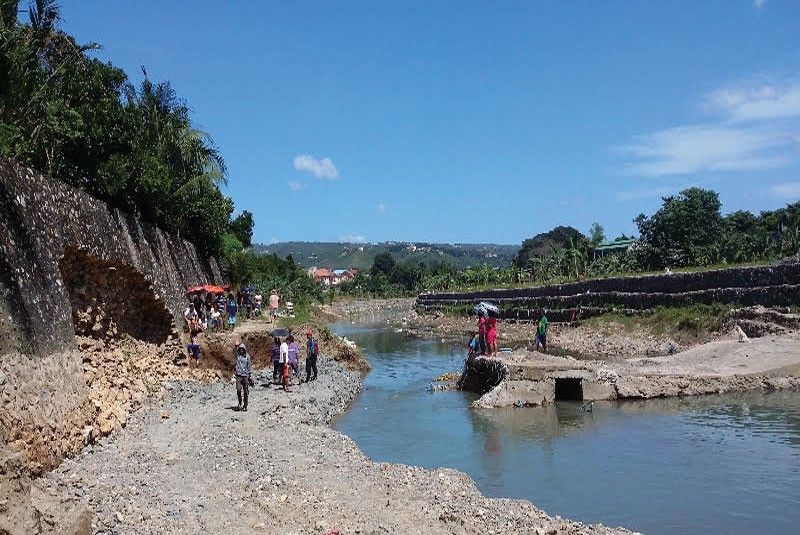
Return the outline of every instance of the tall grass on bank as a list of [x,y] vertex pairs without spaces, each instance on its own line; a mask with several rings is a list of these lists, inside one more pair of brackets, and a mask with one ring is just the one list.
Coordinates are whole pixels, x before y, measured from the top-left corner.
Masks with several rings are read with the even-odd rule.
[[669,335],[679,338],[695,338],[722,330],[726,314],[730,311],[731,307],[720,304],[706,305],[702,303],[683,307],[658,307],[650,314],[632,316],[610,313],[587,319],[586,324],[602,329],[611,325],[618,325],[628,332],[639,331],[645,331],[658,335]]

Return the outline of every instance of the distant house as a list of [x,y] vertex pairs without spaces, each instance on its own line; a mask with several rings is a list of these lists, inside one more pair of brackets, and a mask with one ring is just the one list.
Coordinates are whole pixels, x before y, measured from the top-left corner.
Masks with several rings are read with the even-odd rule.
[[314,270],[312,277],[317,281],[323,284],[327,285],[331,285],[333,280],[333,276],[332,272],[328,269],[324,268],[318,268]]
[[331,283],[333,285],[337,285],[350,280],[356,276],[357,270],[355,272],[351,269],[335,269],[330,273],[332,274]]
[[617,239],[617,240],[600,243],[594,250],[593,255],[595,259],[610,255],[612,255],[624,253],[630,250],[638,240],[634,239]]

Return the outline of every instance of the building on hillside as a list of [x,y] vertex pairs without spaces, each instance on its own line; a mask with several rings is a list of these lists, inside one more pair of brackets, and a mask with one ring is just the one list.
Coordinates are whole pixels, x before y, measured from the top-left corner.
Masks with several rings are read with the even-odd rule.
[[601,243],[593,250],[593,259],[601,258],[610,255],[621,254],[627,252],[639,241],[635,239],[619,239]]
[[337,285],[350,280],[354,278],[358,270],[348,269],[335,269],[331,271],[332,275],[331,285]]
[[326,268],[316,268],[313,273],[312,277],[317,281],[323,284],[328,286],[332,284],[333,276],[330,270]]

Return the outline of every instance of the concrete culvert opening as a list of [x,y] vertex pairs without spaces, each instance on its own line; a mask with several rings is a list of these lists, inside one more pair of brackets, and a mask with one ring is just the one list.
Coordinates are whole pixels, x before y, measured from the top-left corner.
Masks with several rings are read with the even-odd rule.
[[555,401],[583,401],[582,378],[555,378]]

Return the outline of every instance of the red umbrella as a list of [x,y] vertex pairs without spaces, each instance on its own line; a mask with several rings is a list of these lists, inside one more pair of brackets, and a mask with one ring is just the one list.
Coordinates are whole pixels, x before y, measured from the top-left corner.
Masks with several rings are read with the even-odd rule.
[[204,286],[205,291],[209,293],[218,294],[225,293],[225,289],[219,286],[208,284]]
[[216,294],[225,293],[225,290],[221,287],[216,285],[207,284],[189,287],[186,291],[186,295],[190,294],[203,293],[203,292]]
[[188,295],[188,294],[192,294],[199,293],[206,291],[205,286],[203,285],[199,285],[197,286],[193,286],[187,289],[185,293]]

